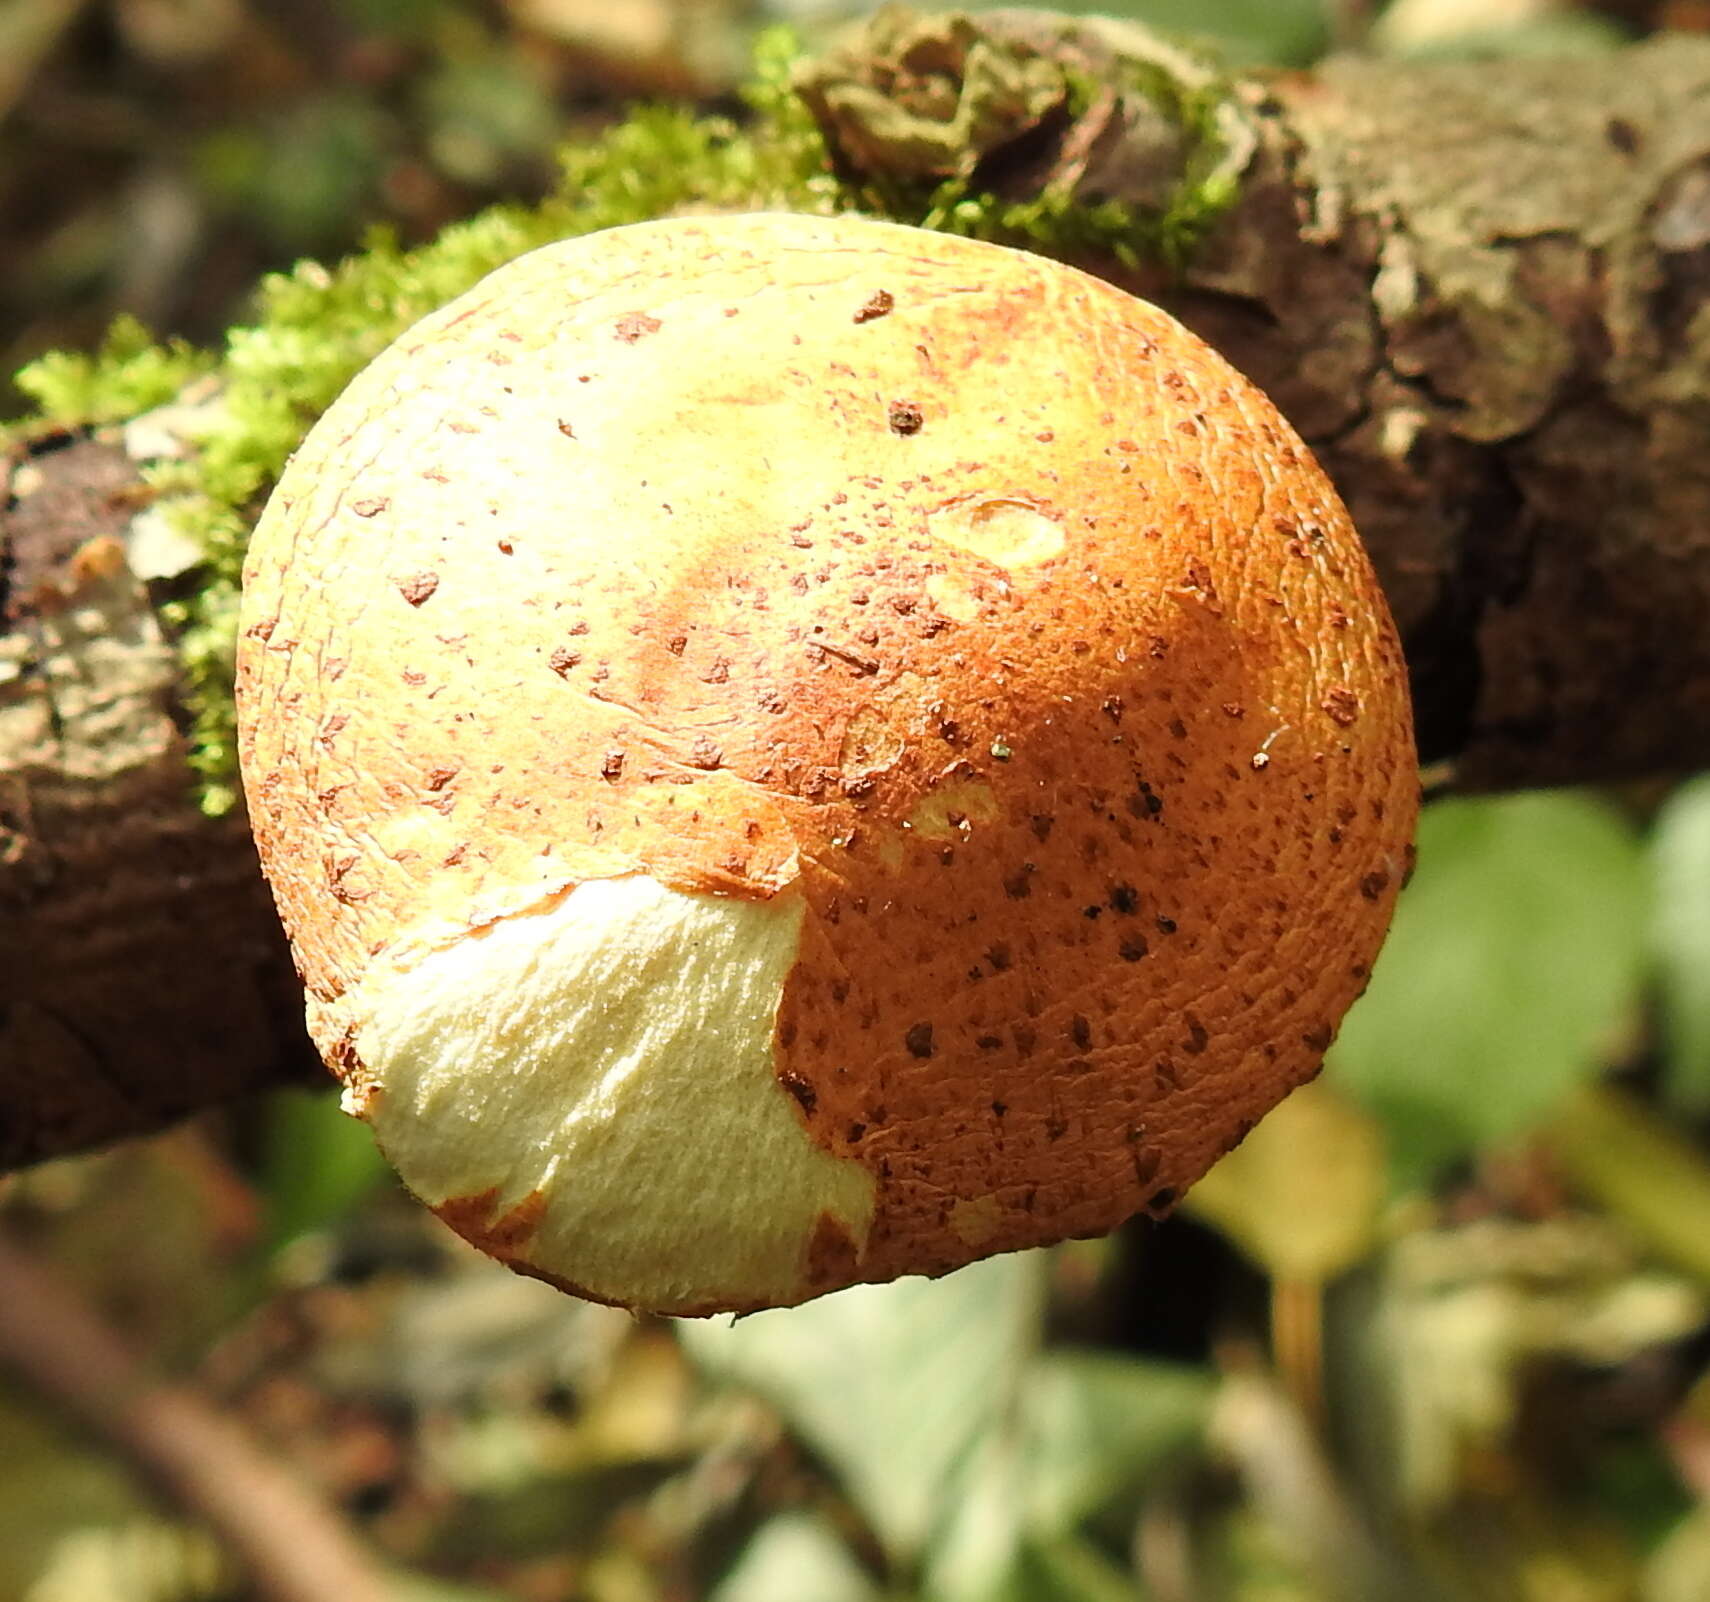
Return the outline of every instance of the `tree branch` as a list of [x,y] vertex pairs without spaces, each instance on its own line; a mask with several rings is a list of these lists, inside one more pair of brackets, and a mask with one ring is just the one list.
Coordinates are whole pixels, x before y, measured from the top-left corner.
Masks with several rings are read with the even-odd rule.
[[[797,76],[850,203],[1027,238],[1163,303],[1267,389],[1325,460],[1371,547],[1407,642],[1423,752],[1471,788],[1592,782],[1710,765],[1710,39],[1666,37],[1610,56],[1470,63],[1331,60],[1316,72],[1229,81],[1128,23],[1021,12],[923,19],[892,12]],[[238,819],[206,820],[191,806],[161,602],[193,582],[155,552],[159,534],[133,487],[143,446],[113,430],[46,435],[14,455],[0,515],[0,1167],[129,1132],[299,1071],[308,1063],[287,962]]]
[[51,452],[19,465],[0,527],[8,554],[0,600],[0,1170],[161,1125],[185,1113],[319,1069],[301,1022],[300,995],[241,813],[213,820],[195,806],[182,736],[173,717],[178,662],[157,619],[151,587],[132,572],[139,507],[137,472],[119,444],[61,438]]
[[189,1389],[165,1384],[146,1376],[119,1340],[79,1299],[15,1244],[0,1235],[0,1363],[11,1368],[121,1451],[186,1512],[205,1521],[248,1568],[257,1595],[271,1602],[388,1602],[394,1593],[379,1569],[336,1514]]

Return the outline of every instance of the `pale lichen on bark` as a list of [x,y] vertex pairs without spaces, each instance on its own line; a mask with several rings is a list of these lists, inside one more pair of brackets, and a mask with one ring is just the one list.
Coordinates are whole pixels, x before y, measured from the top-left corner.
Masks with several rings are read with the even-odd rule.
[[271,916],[241,814],[210,820],[197,806],[188,779],[185,739],[174,720],[179,665],[140,569],[160,573],[188,555],[151,514],[120,431],[111,438],[63,438],[1,466],[9,557],[0,599],[0,1169],[132,1132],[300,1071],[312,1060],[295,1014],[285,947]]
[[1471,783],[1572,782],[1703,765],[1710,757],[1710,110],[1710,41],[1681,37],[1605,57],[1467,64],[1328,63],[1313,80],[1279,86],[1278,112],[1296,148],[1291,172],[1312,203],[1302,238],[1369,279],[1370,369],[1337,374],[1319,404],[1340,392],[1359,407],[1317,440],[1378,557],[1412,651],[1429,733]]

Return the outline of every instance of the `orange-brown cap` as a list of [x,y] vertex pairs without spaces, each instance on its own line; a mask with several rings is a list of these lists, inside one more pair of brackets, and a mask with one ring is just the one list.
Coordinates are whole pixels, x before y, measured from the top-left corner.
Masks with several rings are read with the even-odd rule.
[[296,950],[317,1042],[409,1185],[467,1237],[517,1267],[603,1300],[683,1314],[790,1303],[854,1282],[945,1271],[985,1254],[1107,1230],[1140,1208],[1161,1211],[1319,1062],[1379,947],[1408,856],[1418,788],[1401,650],[1366,557],[1326,477],[1266,398],[1163,312],[1070,268],[998,247],[869,221],[766,215],[646,223],[535,251],[409,331],[347,389],[295,456],[254,534],[238,671],[244,778],[263,861]]

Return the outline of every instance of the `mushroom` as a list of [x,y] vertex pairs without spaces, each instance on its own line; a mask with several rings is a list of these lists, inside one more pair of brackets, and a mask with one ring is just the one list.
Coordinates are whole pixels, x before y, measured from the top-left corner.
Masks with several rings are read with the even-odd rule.
[[1418,790],[1402,656],[1386,606],[1343,507],[1311,455],[1262,394],[1162,311],[1069,267],[996,246],[850,217],[760,215],[661,220],[545,247],[511,263],[406,333],[347,388],[296,454],[258,524],[248,561],[238,669],[243,774],[261,856],[294,947],[316,1042],[409,1188],[482,1250],[580,1296],[683,1316],[791,1304],[852,1283],[945,1272],[984,1255],[1107,1231],[1139,1210],[1161,1213],[1280,1098],[1316,1071],[1381,942],[1408,856]]

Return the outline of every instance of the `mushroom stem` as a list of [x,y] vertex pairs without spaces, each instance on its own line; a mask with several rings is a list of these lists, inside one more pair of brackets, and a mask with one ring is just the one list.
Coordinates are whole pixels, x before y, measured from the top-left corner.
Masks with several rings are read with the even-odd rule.
[[1290,1276],[1273,1279],[1271,1287],[1271,1333],[1274,1364],[1284,1387],[1303,1417],[1314,1429],[1322,1429],[1325,1418],[1323,1375],[1323,1286],[1318,1280]]

